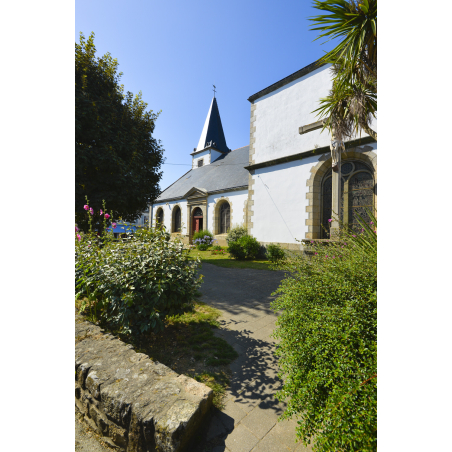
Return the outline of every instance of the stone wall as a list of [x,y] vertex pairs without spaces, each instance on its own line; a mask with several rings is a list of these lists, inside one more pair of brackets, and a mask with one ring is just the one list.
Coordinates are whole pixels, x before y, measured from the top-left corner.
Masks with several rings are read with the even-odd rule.
[[126,344],[109,334],[104,333],[102,329],[84,320],[76,313],[75,336],[75,403],[87,423],[102,436],[104,441],[122,451],[152,452],[175,452],[184,451],[212,405],[213,391],[205,385],[183,375],[179,375],[161,363],[153,362],[147,355],[135,352],[132,346]]

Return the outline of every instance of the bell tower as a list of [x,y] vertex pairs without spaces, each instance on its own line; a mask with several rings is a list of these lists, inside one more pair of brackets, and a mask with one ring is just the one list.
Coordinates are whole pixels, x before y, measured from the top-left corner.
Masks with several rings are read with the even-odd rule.
[[198,144],[198,145],[191,154],[192,156],[192,168],[195,169],[209,164],[214,161],[222,155],[227,154],[231,150],[227,147],[216,98],[214,94],[207,116]]

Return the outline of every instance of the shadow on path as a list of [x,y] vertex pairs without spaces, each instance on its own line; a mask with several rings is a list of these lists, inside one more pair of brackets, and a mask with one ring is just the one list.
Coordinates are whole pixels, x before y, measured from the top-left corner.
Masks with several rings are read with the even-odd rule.
[[192,452],[202,452],[295,451],[312,450],[296,442],[295,436],[296,421],[276,422],[284,410],[286,405],[275,398],[275,393],[283,386],[278,376],[278,362],[275,356],[276,345],[272,335],[277,317],[270,307],[270,302],[276,298],[271,295],[278,287],[284,276],[284,272],[247,269],[235,269],[219,267],[203,263],[200,273],[205,276],[200,290],[202,294],[201,301],[220,310],[223,314],[219,319],[221,327],[215,331],[216,336],[224,338],[240,355],[230,366],[232,373],[231,383],[227,393],[224,411],[213,409],[213,416],[201,433],[202,441]]

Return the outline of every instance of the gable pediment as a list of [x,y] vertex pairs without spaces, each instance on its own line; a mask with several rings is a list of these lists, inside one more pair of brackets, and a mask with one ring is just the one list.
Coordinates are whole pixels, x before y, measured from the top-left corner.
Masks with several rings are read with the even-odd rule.
[[207,197],[207,190],[203,189],[205,188],[192,187],[184,196],[184,198],[189,199],[203,198]]

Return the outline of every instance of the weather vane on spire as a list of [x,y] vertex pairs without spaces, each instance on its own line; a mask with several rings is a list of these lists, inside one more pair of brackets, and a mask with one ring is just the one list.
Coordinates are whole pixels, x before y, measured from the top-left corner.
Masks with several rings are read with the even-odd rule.
[[214,86],[213,84],[214,90],[213,88],[214,93],[214,97],[215,99],[216,88],[215,84]]

